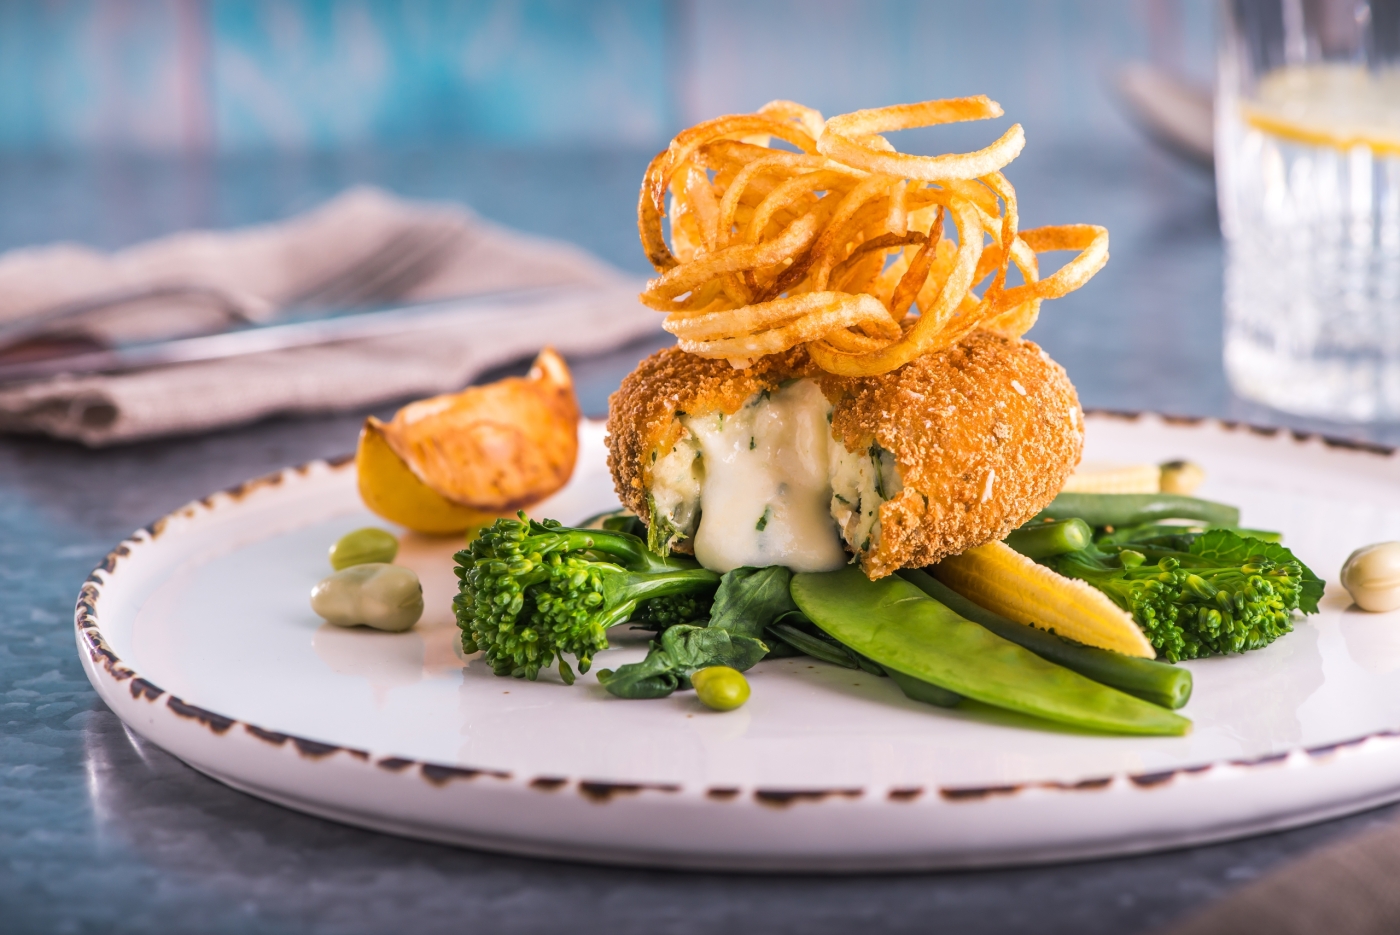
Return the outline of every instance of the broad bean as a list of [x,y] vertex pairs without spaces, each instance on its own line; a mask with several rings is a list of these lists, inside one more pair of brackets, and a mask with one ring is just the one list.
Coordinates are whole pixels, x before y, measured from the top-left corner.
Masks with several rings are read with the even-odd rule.
[[1341,582],[1357,605],[1366,611],[1385,612],[1400,608],[1400,542],[1391,541],[1369,545],[1356,550],[1349,557],[1341,570]]
[[348,627],[363,625],[386,631],[401,632],[410,629],[421,617],[424,607],[421,584],[413,571],[405,567],[381,563],[354,564],[318,582],[311,592],[311,605],[314,612],[334,625]]

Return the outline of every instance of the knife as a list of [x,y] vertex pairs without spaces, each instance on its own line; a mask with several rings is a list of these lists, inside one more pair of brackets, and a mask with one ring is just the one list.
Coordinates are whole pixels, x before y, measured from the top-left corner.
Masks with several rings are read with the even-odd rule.
[[324,345],[433,330],[492,314],[514,314],[616,295],[618,299],[635,303],[639,285],[628,282],[614,285],[583,285],[551,286],[509,290],[366,310],[348,310],[309,318],[248,325],[215,334],[137,343],[43,359],[0,363],[0,386],[55,376],[126,372],[174,364],[225,359],[274,351]]

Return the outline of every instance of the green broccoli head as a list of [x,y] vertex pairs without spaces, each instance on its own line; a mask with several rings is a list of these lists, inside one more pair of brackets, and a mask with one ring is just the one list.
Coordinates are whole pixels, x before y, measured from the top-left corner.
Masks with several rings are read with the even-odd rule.
[[1139,543],[1121,548],[1115,555],[1093,548],[1056,557],[1050,563],[1059,573],[1091,583],[1132,614],[1156,650],[1169,661],[1259,649],[1292,630],[1292,612],[1316,613],[1323,583],[1283,546],[1221,530],[1212,530],[1173,545],[1186,545],[1185,549],[1161,549]]
[[708,620],[713,602],[712,594],[696,593],[656,598],[639,603],[631,619],[634,628],[659,632],[676,625]]
[[568,528],[553,520],[533,522],[520,513],[518,519],[499,519],[455,556],[460,587],[454,606],[465,652],[481,651],[496,674],[535,679],[540,670],[557,663],[562,678],[571,684],[575,675],[564,657],[573,654],[581,672],[587,672],[594,654],[607,647],[606,629],[630,619],[639,603],[714,592],[720,576],[681,559],[664,559],[647,551],[641,539],[625,532]]

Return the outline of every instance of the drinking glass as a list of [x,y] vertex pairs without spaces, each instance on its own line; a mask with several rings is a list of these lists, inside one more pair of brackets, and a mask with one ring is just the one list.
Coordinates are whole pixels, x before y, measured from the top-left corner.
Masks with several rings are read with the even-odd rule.
[[1216,100],[1216,175],[1226,252],[1224,357],[1227,375],[1237,394],[1291,413],[1344,421],[1392,421],[1400,419],[1400,0],[1224,0]]

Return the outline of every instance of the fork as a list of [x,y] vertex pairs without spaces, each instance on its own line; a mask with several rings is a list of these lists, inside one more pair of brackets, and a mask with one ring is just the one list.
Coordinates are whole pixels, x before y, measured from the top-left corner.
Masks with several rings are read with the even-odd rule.
[[388,236],[365,257],[300,290],[283,300],[280,309],[295,308],[319,309],[346,308],[385,303],[398,299],[441,268],[451,250],[458,244],[464,233],[460,226],[448,220],[404,228]]
[[228,325],[248,324],[270,315],[296,309],[319,310],[350,308],[388,302],[398,298],[439,270],[465,232],[450,220],[406,227],[392,233],[363,256],[274,304],[253,296],[198,283],[166,283],[132,289],[114,290],[82,299],[50,306],[0,325],[0,352],[35,339],[62,334],[64,324],[86,314],[158,298],[184,297],[207,301],[226,317]]

